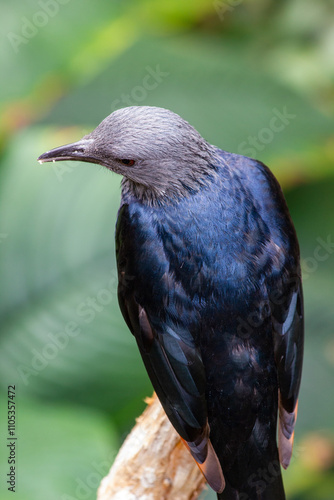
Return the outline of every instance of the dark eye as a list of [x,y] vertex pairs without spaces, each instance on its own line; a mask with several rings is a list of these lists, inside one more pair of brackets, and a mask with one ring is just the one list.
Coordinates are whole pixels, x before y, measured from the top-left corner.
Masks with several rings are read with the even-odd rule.
[[133,166],[135,163],[135,161],[130,159],[121,159],[120,162],[125,165],[129,166]]

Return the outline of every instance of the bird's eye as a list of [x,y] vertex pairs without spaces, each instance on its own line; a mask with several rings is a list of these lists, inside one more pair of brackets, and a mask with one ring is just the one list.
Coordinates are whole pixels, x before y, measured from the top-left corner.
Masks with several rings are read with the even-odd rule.
[[125,165],[128,166],[133,166],[135,163],[135,161],[130,159],[121,159],[120,162]]

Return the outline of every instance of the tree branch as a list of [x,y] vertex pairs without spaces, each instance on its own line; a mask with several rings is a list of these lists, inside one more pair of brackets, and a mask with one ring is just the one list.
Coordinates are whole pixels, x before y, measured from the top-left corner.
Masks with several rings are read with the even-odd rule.
[[152,398],[147,400],[148,406],[138,419],[136,424],[122,446],[108,474],[102,481],[99,488],[97,500],[135,500],[139,499],[152,500],[196,500],[205,486],[205,479],[185,446],[167,418],[155,393]]

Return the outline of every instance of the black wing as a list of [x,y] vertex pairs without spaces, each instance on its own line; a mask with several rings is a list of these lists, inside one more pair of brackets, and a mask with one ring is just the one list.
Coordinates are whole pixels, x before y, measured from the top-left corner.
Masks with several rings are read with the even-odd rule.
[[120,210],[116,233],[116,248],[119,276],[118,297],[121,310],[129,328],[135,337],[149,377],[163,407],[172,424],[181,437],[185,441],[212,488],[221,492],[225,484],[220,464],[209,439],[209,430],[205,393],[205,371],[200,352],[188,327],[191,322],[192,307],[187,307],[190,300],[180,284],[175,281],[173,273],[169,272],[169,263],[152,225],[137,224],[129,215],[126,204]]
[[272,301],[272,315],[274,331],[275,358],[278,372],[279,392],[279,429],[278,433],[279,445],[279,452],[281,464],[285,469],[289,465],[292,453],[294,430],[297,415],[298,403],[298,395],[300,386],[302,369],[304,336],[303,305],[302,287],[300,277],[298,276],[291,276],[288,285],[283,292],[280,300]]
[[267,250],[268,254],[273,256],[272,263],[273,265],[268,277],[268,286],[273,328],[275,358],[278,374],[279,396],[279,452],[281,464],[285,469],[289,464],[292,452],[294,429],[297,414],[298,400],[302,369],[304,336],[304,322],[303,301],[298,240],[294,228],[282,191],[277,181],[268,168],[260,162],[242,159],[241,163],[244,176],[248,179],[247,186],[251,189],[254,199],[258,201],[259,205],[258,209],[261,216],[270,229],[271,235]]

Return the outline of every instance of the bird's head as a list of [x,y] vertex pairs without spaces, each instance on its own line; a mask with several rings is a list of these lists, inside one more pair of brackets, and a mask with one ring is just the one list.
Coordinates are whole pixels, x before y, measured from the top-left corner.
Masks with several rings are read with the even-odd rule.
[[39,163],[54,161],[71,160],[88,162],[100,164],[124,177],[123,189],[132,190],[136,195],[153,202],[166,197],[178,197],[197,190],[211,178],[215,170],[214,162],[215,148],[206,142],[201,136],[191,125],[176,114],[166,109],[146,106],[136,106],[116,110],[99,124],[97,128],[77,142],[53,149],[41,155],[38,159]]

